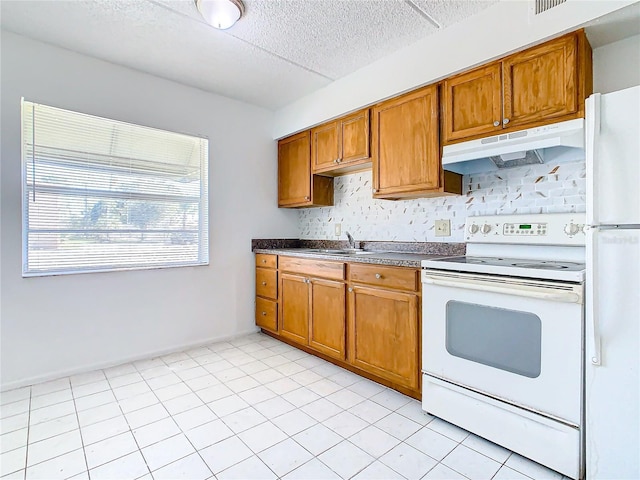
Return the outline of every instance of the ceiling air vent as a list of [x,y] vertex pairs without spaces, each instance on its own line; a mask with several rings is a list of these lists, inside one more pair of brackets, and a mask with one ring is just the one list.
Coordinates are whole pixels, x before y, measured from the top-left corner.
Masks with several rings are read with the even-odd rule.
[[566,0],[534,0],[534,10],[535,16],[542,13],[561,4],[566,2]]

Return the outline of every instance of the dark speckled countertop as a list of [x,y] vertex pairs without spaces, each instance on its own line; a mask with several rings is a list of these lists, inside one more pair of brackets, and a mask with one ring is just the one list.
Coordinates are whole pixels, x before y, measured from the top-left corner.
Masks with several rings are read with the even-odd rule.
[[268,239],[257,239],[252,241],[252,252],[261,253],[350,262],[377,264],[419,268],[422,260],[443,257],[464,255],[466,248],[464,243],[418,242],[389,242],[367,241],[356,242],[358,247],[372,253],[353,255],[343,255],[317,252],[313,249],[339,249],[348,247],[347,242],[326,240]]

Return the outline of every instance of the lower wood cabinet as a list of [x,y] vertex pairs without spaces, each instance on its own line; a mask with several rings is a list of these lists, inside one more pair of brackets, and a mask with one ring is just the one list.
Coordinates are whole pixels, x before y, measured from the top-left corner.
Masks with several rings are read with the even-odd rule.
[[349,339],[348,358],[350,363],[399,385],[417,390],[419,383],[419,297],[415,294],[365,286],[355,286],[349,287]]
[[345,315],[346,287],[343,282],[320,279],[310,279],[310,290],[311,310],[310,315],[309,346],[329,356],[340,359],[345,359]]
[[280,335],[293,341],[304,345],[308,345],[309,329],[309,288],[306,277],[295,274],[281,273],[280,278],[280,300],[279,298],[281,324],[280,325]]
[[334,280],[315,278],[299,274],[281,273],[280,280],[280,316],[281,322],[280,335],[292,341],[312,348],[334,358],[345,359],[345,286],[344,282]]
[[[418,398],[420,394],[420,315],[421,311],[419,269],[413,268],[338,262],[295,257],[278,256],[277,271],[263,269],[265,264],[277,264],[266,258],[257,259],[256,288],[256,324],[272,335],[360,374]],[[271,282],[273,278],[278,278],[277,299],[263,298],[272,294]]]
[[273,331],[277,331],[278,327],[277,320],[278,317],[277,312],[277,302],[258,297],[256,299],[256,325],[263,328]]
[[274,332],[278,331],[278,288],[277,255],[257,254],[255,260],[256,267],[255,276],[256,301],[255,308],[255,320],[257,325],[264,329]]

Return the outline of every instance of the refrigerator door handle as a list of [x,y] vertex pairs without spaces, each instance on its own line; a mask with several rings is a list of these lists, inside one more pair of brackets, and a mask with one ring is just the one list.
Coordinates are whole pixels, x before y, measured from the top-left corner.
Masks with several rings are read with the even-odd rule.
[[585,307],[587,338],[587,353],[589,361],[592,365],[597,366],[601,365],[601,344],[598,325],[598,314],[597,310],[598,300],[598,293],[595,285],[595,281],[598,277],[597,238],[598,240],[599,229],[591,227],[587,229],[586,256],[588,268],[586,273],[585,292]]
[[589,225],[597,225],[598,221],[598,212],[595,211],[596,204],[594,200],[597,196],[597,185],[596,180],[598,176],[596,161],[596,147],[600,131],[600,112],[601,94],[596,93],[587,98],[585,106],[586,110],[585,147],[586,169],[586,197],[587,201],[586,210],[586,223]]

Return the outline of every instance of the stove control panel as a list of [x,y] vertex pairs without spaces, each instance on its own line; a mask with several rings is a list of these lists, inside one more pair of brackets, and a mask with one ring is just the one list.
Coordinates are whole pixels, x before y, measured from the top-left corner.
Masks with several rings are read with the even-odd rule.
[[540,245],[585,245],[584,227],[585,223],[585,213],[557,213],[555,214],[535,214],[468,217],[465,230],[465,241],[472,243],[494,243]]
[[517,223],[503,223],[503,235],[530,235],[543,236],[547,234],[547,223],[531,223],[527,224]]

